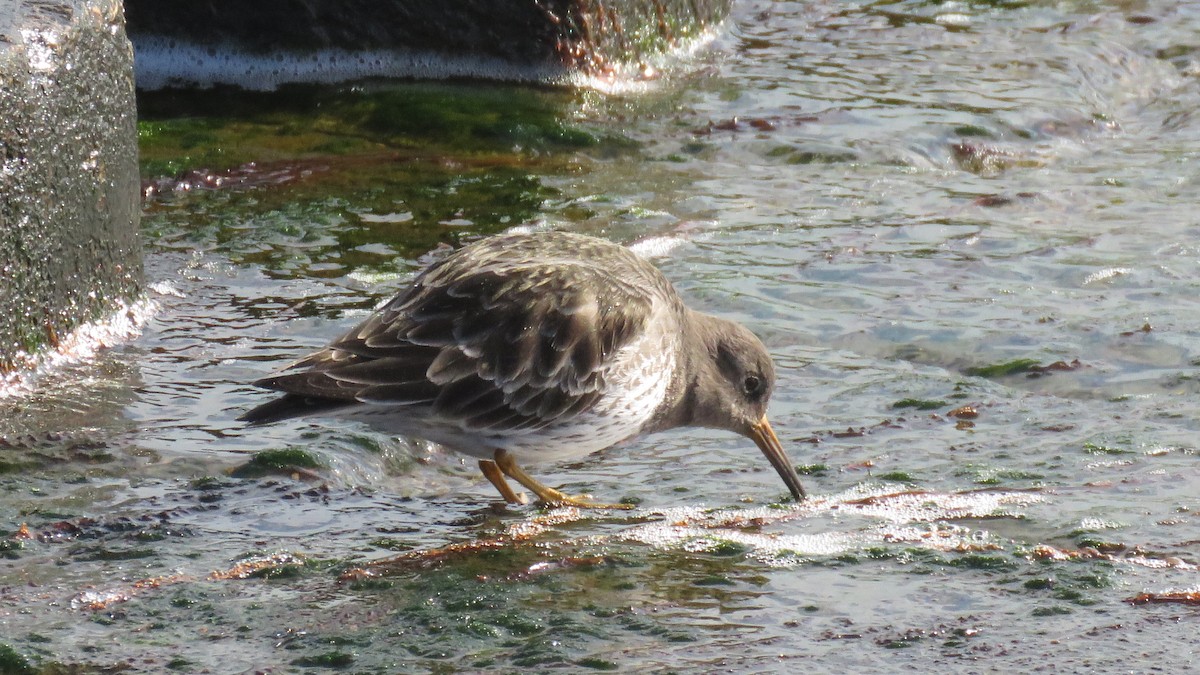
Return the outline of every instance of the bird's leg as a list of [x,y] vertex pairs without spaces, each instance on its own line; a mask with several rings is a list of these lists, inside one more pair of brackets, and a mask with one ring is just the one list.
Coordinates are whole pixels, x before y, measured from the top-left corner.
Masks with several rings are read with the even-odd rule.
[[568,495],[558,490],[545,486],[524,471],[507,451],[503,449],[497,449],[494,454],[494,464],[505,474],[536,494],[540,501],[548,505],[562,505],[586,508],[613,509],[630,509],[634,506],[627,504],[604,504]]
[[507,502],[517,504],[524,504],[528,503],[528,499],[524,493],[516,493],[508,484],[503,473],[494,461],[488,460],[478,460],[479,467],[484,476],[493,484]]

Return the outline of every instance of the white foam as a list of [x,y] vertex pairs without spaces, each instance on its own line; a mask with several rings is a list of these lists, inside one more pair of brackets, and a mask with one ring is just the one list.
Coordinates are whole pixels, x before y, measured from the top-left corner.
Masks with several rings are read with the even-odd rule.
[[179,289],[173,281],[169,280],[163,280],[149,283],[146,287],[151,291],[160,295],[182,298],[186,297],[184,293]]
[[[590,544],[603,545],[615,540],[643,543],[659,549],[710,552],[732,544],[741,547],[746,555],[771,566],[790,567],[814,557],[828,557],[873,546],[902,544],[938,551],[986,550],[999,546],[998,540],[988,532],[941,521],[948,519],[971,517],[992,517],[1005,513],[998,506],[1042,502],[1039,495],[1012,492],[924,493],[919,495],[895,492],[886,486],[861,486],[836,496],[812,498],[801,504],[784,508],[770,507],[707,510],[700,506],[675,507],[647,512],[661,516],[653,522],[638,524],[614,534],[596,535],[585,540]],[[854,512],[883,522],[854,531],[793,534],[760,530],[764,526],[835,511],[839,513]],[[914,508],[916,498],[924,500],[926,505]]]
[[1083,280],[1082,285],[1086,286],[1094,283],[1111,280],[1120,277],[1132,274],[1136,271],[1131,268],[1121,267],[1112,267],[1095,272],[1089,275]]
[[[387,283],[393,282],[407,275],[395,272],[376,272],[360,270],[356,270],[349,273],[348,277],[360,283],[370,286],[376,286]],[[386,304],[390,300],[390,296],[379,305],[380,306]]]
[[255,53],[232,47],[218,48],[148,36],[135,42],[135,75],[139,88],[156,89],[172,86],[210,87],[219,84],[235,85],[251,90],[272,90],[285,83],[334,83],[375,77],[464,78],[496,79],[557,84],[566,80],[567,74],[563,67],[551,65],[518,67],[497,59],[470,56],[450,57],[438,54],[400,49],[382,50],[366,50],[324,49],[303,53],[278,50],[264,53]]
[[641,258],[653,258],[666,256],[675,249],[687,243],[685,239],[675,236],[655,236],[636,241],[629,245],[629,249]]
[[18,352],[13,359],[17,370],[0,375],[0,398],[6,398],[31,392],[38,378],[47,372],[68,364],[92,358],[99,350],[130,340],[138,336],[147,320],[158,311],[158,303],[146,297],[131,302],[119,301],[116,309],[101,320],[84,324],[71,331],[55,345],[34,353]]
[[1113,521],[1096,518],[1083,518],[1079,525],[1080,529],[1089,530],[1117,529],[1121,529],[1125,526]]
[[552,231],[566,226],[565,222],[538,219],[533,221],[513,226],[504,231],[505,234],[528,234],[538,232]]
[[403,211],[401,212],[392,212],[380,214],[372,213],[361,213],[357,214],[361,221],[365,223],[378,223],[397,224],[412,221],[414,218],[412,211]]

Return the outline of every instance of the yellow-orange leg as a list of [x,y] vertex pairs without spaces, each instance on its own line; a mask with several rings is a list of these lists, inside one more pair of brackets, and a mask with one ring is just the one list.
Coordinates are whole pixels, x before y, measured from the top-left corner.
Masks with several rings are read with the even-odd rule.
[[508,484],[503,472],[499,468],[496,463],[490,460],[478,460],[479,467],[484,476],[489,480],[507,502],[517,504],[524,504],[528,503],[528,499],[524,493],[516,493]]
[[630,509],[634,506],[627,504],[604,504],[577,497],[573,497],[553,488],[545,486],[524,471],[506,450],[499,449],[494,452],[494,465],[506,475],[536,494],[540,501],[548,505],[564,505],[585,508],[610,509]]

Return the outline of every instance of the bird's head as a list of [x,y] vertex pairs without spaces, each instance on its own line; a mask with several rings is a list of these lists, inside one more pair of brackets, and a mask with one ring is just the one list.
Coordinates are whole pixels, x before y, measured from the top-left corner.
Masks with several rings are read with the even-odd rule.
[[774,366],[766,348],[756,336],[740,324],[715,317],[692,313],[700,343],[691,357],[696,361],[695,379],[687,385],[689,389],[685,398],[691,403],[688,425],[730,430],[752,439],[771,463],[798,502],[806,496],[794,468],[769,423],[766,412],[775,382]]

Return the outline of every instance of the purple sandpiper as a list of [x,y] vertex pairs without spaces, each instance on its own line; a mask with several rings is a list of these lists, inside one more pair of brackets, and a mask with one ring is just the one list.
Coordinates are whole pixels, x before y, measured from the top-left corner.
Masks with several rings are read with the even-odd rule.
[[643,434],[689,426],[732,430],[755,441],[797,501],[806,496],[796,473],[765,415],[775,380],[773,364],[763,343],[743,325],[689,309],[660,270],[622,246],[602,239],[570,233],[540,232],[493,236],[471,243],[424,270],[400,293],[371,316],[321,350],[254,384],[285,394],[246,413],[238,419],[258,424],[317,413],[359,420],[390,434],[426,439],[478,459],[481,471],[508,502],[525,502],[507,483],[506,475],[532,491],[543,503],[595,507],[616,507],[570,496],[537,481],[517,464],[578,458]]

